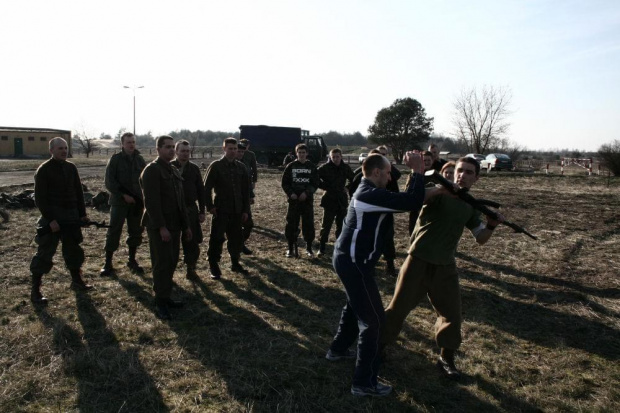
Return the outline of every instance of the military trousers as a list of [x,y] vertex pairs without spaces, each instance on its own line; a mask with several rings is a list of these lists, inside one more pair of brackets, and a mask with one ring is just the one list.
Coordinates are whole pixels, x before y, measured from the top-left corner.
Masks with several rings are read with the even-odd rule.
[[128,247],[137,247],[141,245],[142,241],[143,228],[140,224],[142,216],[142,203],[138,205],[134,204],[116,205],[111,205],[110,212],[110,227],[107,232],[106,236],[105,251],[115,252],[119,247],[122,231],[125,221],[127,222],[127,231],[128,235],[126,241]]
[[[74,222],[79,220],[79,214],[77,209],[68,209],[54,208],[54,215],[58,217],[57,220],[61,226],[61,231],[53,233],[48,233],[42,236],[36,236],[35,241],[37,245],[37,251],[31,261],[30,270],[33,274],[42,275],[47,273],[53,268],[53,257],[56,253],[59,242],[62,242],[62,255],[67,268],[70,270],[78,270],[82,267],[84,260],[84,251],[80,245],[83,240],[82,232],[80,227],[75,225],[62,225],[63,221]],[[37,221],[37,227],[45,227],[49,225],[50,221],[42,217]]]
[[301,219],[303,239],[308,243],[311,243],[315,238],[314,218],[313,203],[313,199],[306,199],[305,201],[301,202],[289,199],[286,218],[285,235],[286,239],[290,242],[297,242],[300,233],[299,224]]
[[250,214],[249,212],[247,221],[244,223],[242,223],[242,230],[243,242],[247,241],[249,238],[253,229],[254,225],[251,212]]
[[461,343],[461,302],[459,282],[455,264],[445,265],[435,265],[416,257],[409,255],[400,271],[392,300],[385,311],[386,323],[382,338],[382,344],[390,344],[396,341],[406,317],[426,295],[437,313],[437,318],[435,326],[435,339],[438,347],[456,351]]
[[241,213],[228,213],[218,210],[216,215],[212,216],[208,252],[207,250],[208,261],[215,263],[220,261],[224,243],[227,239],[227,249],[233,262],[238,261],[241,253],[243,239],[242,230]]
[[182,245],[184,256],[184,262],[189,267],[194,267],[198,260],[200,253],[200,245],[203,240],[203,235],[201,225],[199,218],[199,210],[195,203],[187,205],[188,215],[190,225],[189,226],[192,233],[192,239],[188,240],[182,237]]
[[321,230],[320,231],[320,242],[323,244],[328,243],[329,235],[335,218],[336,221],[336,231],[335,236],[337,240],[342,230],[343,222],[346,216],[347,212],[347,208],[324,208]]
[[180,244],[181,230],[169,231],[172,238],[168,241],[162,241],[159,229],[149,229],[147,230],[149,241],[150,255],[151,259],[153,276],[153,288],[155,295],[156,302],[163,303],[170,298],[173,284],[173,275],[176,269],[179,258],[180,250]]

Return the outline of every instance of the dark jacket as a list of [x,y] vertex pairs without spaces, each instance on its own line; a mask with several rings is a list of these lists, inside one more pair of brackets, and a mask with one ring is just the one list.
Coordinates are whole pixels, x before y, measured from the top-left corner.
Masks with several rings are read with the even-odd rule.
[[349,184],[355,176],[349,165],[341,161],[340,165],[337,166],[330,160],[318,168],[319,180],[319,187],[325,191],[321,199],[320,205],[324,208],[329,209],[337,209],[346,208],[348,203],[347,193],[345,187],[348,180]]
[[131,157],[122,150],[119,153],[112,155],[107,164],[104,183],[106,188],[111,194],[109,202],[110,205],[126,205],[123,194],[129,195],[141,201],[142,195],[140,184],[140,176],[146,165],[144,158],[140,154],[136,149]]
[[282,176],[281,185],[288,198],[293,194],[299,195],[305,191],[308,200],[312,200],[313,195],[316,191],[319,185],[319,178],[317,168],[312,162],[308,160],[304,163],[299,162],[299,160],[295,160],[287,165]]
[[[229,161],[224,157],[211,163],[208,167],[204,182],[206,197],[206,206],[209,211],[214,207],[226,213],[250,213],[250,205],[249,201],[250,195],[250,180],[246,166],[237,160]],[[213,200],[212,192],[216,192]]]
[[35,186],[35,202],[43,217],[50,221],[57,219],[54,212],[55,207],[60,207],[66,209],[77,209],[80,218],[86,216],[85,206],[82,186],[76,166],[72,163],[67,161],[59,161],[51,158],[39,166],[34,176]]
[[[392,164],[390,173],[391,175],[391,179],[388,183],[386,187],[387,190],[393,192],[399,192],[399,186],[397,181],[402,175],[400,171]],[[348,193],[351,198],[355,192],[360,184],[363,177],[362,168],[361,166],[354,171],[354,177],[350,183],[347,187]]]
[[185,203],[187,206],[195,204],[197,200],[199,208],[199,213],[205,214],[205,195],[204,186],[200,169],[197,165],[189,161],[185,165],[185,167],[181,168],[181,163],[175,159],[170,163],[179,170],[183,179],[183,188]]
[[251,182],[256,183],[258,175],[256,157],[253,151],[246,150],[241,161],[243,163],[250,169],[250,174]]
[[182,178],[178,170],[173,166],[162,160],[158,157],[145,167],[140,178],[145,208],[141,224],[149,229],[158,229],[165,226],[168,230],[183,230],[189,227],[189,223],[183,191]]

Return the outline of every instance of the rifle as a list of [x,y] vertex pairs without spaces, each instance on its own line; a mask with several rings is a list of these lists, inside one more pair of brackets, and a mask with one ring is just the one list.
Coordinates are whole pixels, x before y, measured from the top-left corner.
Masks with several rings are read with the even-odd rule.
[[[57,221],[61,229],[69,227],[87,227],[94,226],[97,228],[111,228],[111,226],[106,224],[105,221],[98,222],[96,221],[89,221],[74,220],[70,221]],[[37,228],[37,236],[41,237],[50,233],[52,233],[52,230],[48,223],[46,226]]]
[[142,198],[138,196],[137,196],[131,191],[126,188],[122,185],[120,185],[119,191],[122,193],[131,197],[135,200],[135,204],[134,213],[135,216],[139,216],[141,215],[144,208],[144,204]]
[[[500,204],[496,202],[487,200],[477,199],[470,195],[467,188],[462,188],[455,190],[453,183],[444,178],[441,174],[434,170],[425,171],[425,180],[435,182],[446,188],[456,195],[462,200],[489,217],[496,220],[499,217],[497,213],[487,207],[500,208]],[[528,232],[526,229],[514,223],[505,220],[501,223],[511,228],[517,233],[522,233],[537,241],[537,237]]]

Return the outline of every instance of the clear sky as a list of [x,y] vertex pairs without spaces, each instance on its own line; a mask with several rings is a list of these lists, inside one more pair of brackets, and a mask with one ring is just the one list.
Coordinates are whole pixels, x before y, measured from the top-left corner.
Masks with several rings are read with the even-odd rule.
[[51,1],[0,1],[0,126],[45,127],[114,134],[122,127],[133,130],[132,92],[122,86],[145,86],[136,91],[137,133],[163,134],[177,129],[235,131],[241,123],[301,127],[315,133],[332,131],[366,133],[377,112],[398,98],[411,97],[419,101],[434,119],[435,132],[450,135],[452,128],[452,106],[455,97],[462,89],[486,85],[510,87],[513,94],[510,139],[531,149],[571,148],[594,151],[602,144],[620,138],[620,0],[601,1],[405,0],[322,0],[114,1]]

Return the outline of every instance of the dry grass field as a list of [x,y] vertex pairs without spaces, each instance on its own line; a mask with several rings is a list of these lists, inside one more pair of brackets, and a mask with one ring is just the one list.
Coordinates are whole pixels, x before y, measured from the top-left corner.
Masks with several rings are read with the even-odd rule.
[[[33,239],[37,210],[13,210],[10,222],[0,226],[0,412],[83,412],[268,412],[285,411],[321,412],[480,411],[614,412],[620,410],[620,180],[595,177],[494,174],[482,177],[472,194],[502,203],[504,214],[540,238],[537,242],[501,226],[487,245],[479,248],[466,232],[460,244],[458,259],[462,283],[464,318],[464,341],[457,361],[465,376],[457,383],[442,378],[434,365],[437,355],[431,333],[435,318],[427,302],[410,314],[398,343],[391,350],[379,376],[394,387],[395,393],[384,399],[354,398],[349,392],[354,361],[330,362],[323,357],[335,331],[345,295],[329,259],[285,259],[284,221],[285,204],[277,173],[264,172],[260,177],[254,213],[256,228],[250,242],[255,254],[242,259],[251,272],[249,278],[228,272],[229,259],[224,253],[222,281],[209,280],[206,260],[199,263],[200,282],[186,281],[182,263],[175,274],[175,296],[185,301],[185,309],[173,311],[174,320],[165,323],[154,317],[148,249],[144,244],[138,258],[148,271],[144,277],[131,274],[124,265],[128,250],[122,246],[115,257],[118,276],[104,280],[97,275],[103,260],[104,230],[85,229],[86,275],[97,286],[91,293],[76,293],[69,289],[69,278],[59,251],[53,271],[44,277],[43,291],[51,301],[46,308],[34,308],[29,301],[29,262],[35,250]],[[405,213],[396,218],[398,265],[404,260],[407,243]],[[378,282],[386,305],[390,300],[395,279],[383,276],[383,260],[378,267]],[[101,178],[88,178],[85,184],[95,192],[103,187]],[[105,213],[91,210],[91,219],[108,219]],[[318,230],[321,214],[317,195],[316,226]]]

